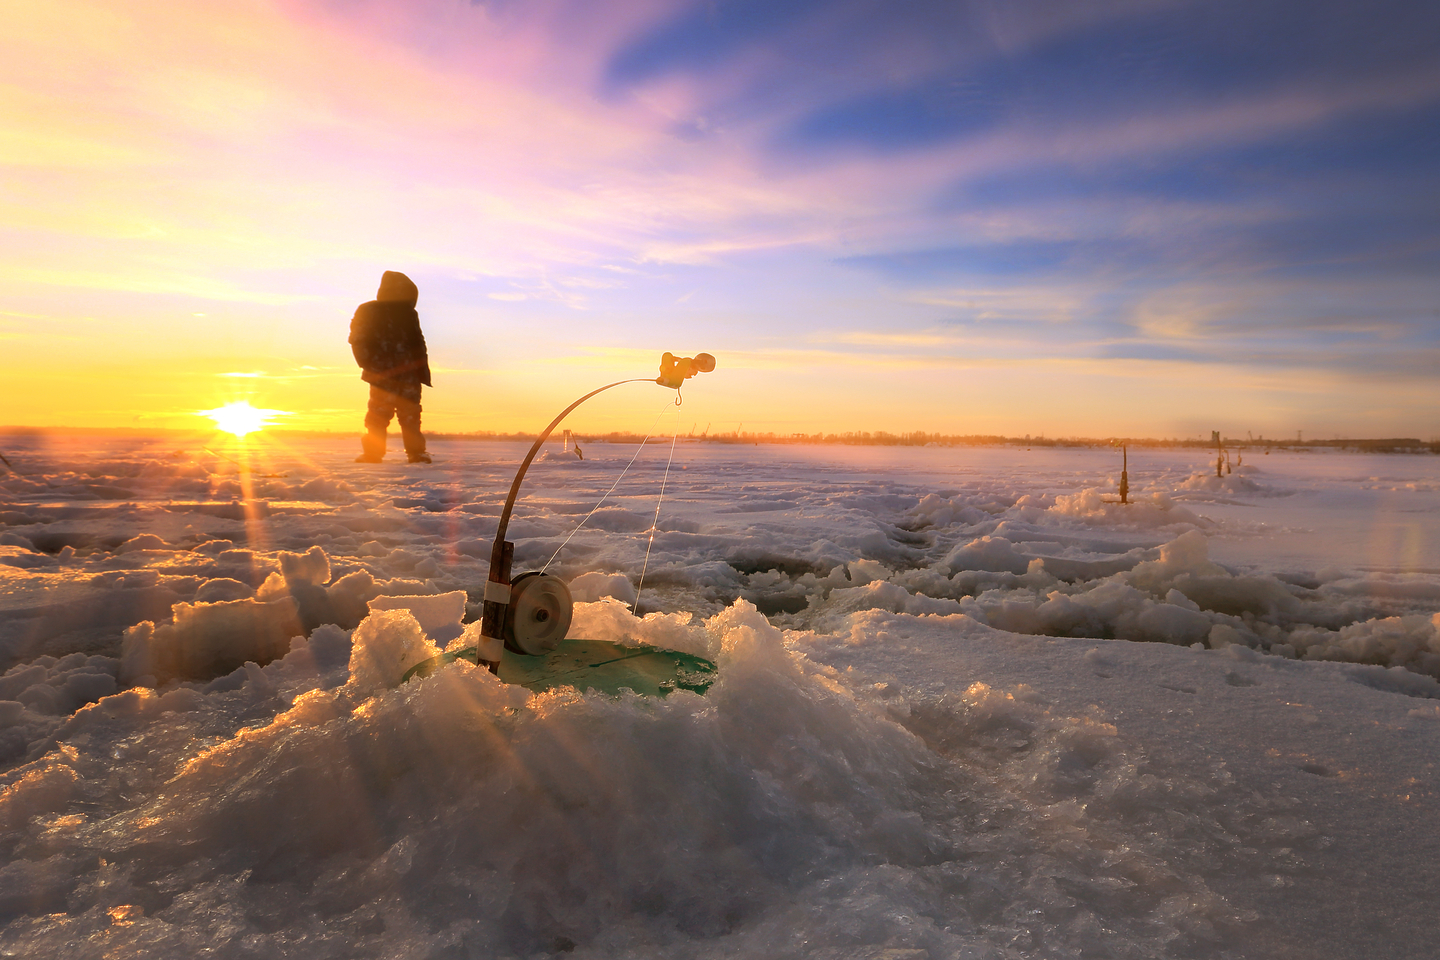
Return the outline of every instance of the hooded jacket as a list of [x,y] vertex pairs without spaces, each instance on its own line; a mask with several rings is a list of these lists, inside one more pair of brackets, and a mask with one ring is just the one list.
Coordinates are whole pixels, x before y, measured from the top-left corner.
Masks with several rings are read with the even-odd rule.
[[418,299],[418,289],[408,277],[399,272],[385,271],[375,300],[360,304],[352,318],[349,339],[355,359],[362,369],[362,379],[372,384],[384,381],[399,381],[432,385],[426,345],[415,307]]

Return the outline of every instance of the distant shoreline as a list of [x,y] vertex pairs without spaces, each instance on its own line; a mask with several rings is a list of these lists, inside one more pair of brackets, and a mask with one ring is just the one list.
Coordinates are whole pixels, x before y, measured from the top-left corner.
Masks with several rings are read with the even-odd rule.
[[[1029,448],[1084,448],[1111,447],[1216,449],[1217,441],[1200,439],[1112,437],[1099,438],[980,435],[950,435],[920,431],[896,434],[883,431],[803,434],[733,432],[716,434],[686,434],[679,437],[688,441],[725,444],[766,444],[934,447],[984,446],[1021,446]],[[1221,439],[1218,444],[1231,451],[1248,449],[1310,451],[1334,449],[1368,453],[1440,454],[1440,441],[1427,442],[1413,438],[1278,439],[1255,437]],[[0,438],[51,436],[101,436],[167,439],[194,438],[198,431],[171,429],[0,426]],[[426,432],[433,441],[532,442],[537,433],[480,431],[464,433]],[[572,438],[581,443],[640,443],[645,436],[638,433],[615,431],[604,433],[574,433]],[[266,433],[277,438],[344,439],[356,436],[350,431],[266,429]],[[650,436],[649,442],[669,441],[669,436]],[[560,442],[558,432],[550,439]]]

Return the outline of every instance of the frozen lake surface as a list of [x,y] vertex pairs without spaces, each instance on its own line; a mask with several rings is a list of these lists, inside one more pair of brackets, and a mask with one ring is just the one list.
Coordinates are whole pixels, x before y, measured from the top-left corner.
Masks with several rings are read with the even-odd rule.
[[1031,447],[914,448],[697,444],[665,442],[636,447],[586,443],[582,462],[553,444],[531,470],[510,530],[518,571],[545,568],[569,581],[578,602],[572,636],[655,644],[715,658],[721,677],[705,696],[529,695],[463,663],[397,688],[393,664],[436,648],[407,612],[367,613],[370,599],[479,590],[501,506],[524,445],[437,441],[434,466],[356,465],[350,440],[232,445],[118,438],[3,438],[14,471],[0,474],[0,943],[10,955],[765,957],[1432,957],[1437,920],[1440,704],[1440,457],[1251,450],[1222,478],[1204,451],[1131,450],[1130,505],[1115,504],[1119,451]]

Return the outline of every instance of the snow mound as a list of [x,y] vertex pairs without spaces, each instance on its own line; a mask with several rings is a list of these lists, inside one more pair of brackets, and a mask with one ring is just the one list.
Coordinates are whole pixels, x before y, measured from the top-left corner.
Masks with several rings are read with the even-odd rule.
[[944,558],[943,564],[952,571],[970,570],[1022,574],[1028,569],[1030,558],[1021,555],[1010,541],[1002,537],[985,536],[957,547]]
[[[708,635],[721,669],[707,697],[680,692],[663,700],[579,694],[568,688],[532,696],[461,660],[425,679],[393,688],[406,666],[435,653],[413,616],[402,610],[374,612],[356,631],[347,684],[284,695],[292,658],[250,671],[246,685],[220,698],[136,690],[98,702],[71,717],[64,735],[81,747],[51,754],[0,795],[0,823],[23,832],[61,821],[39,857],[11,859],[8,880],[31,885],[2,942],[23,954],[59,940],[116,951],[177,953],[224,917],[227,944],[321,955],[338,943],[346,956],[468,954],[530,956],[582,950],[588,956],[769,955],[788,943],[799,955],[982,956],[1015,941],[1125,958],[1154,957],[1182,942],[1193,955],[1236,949],[1249,914],[1214,893],[1206,876],[1258,860],[1277,842],[1246,819],[1247,801],[1223,785],[1184,779],[1137,756],[1104,717],[1055,715],[1032,692],[977,685],[946,701],[865,701],[797,652],[751,605],[741,602],[692,629]],[[148,736],[197,746],[159,757],[140,743],[95,749],[103,732],[144,727]],[[83,786],[102,772],[129,785],[95,809]],[[275,701],[272,718],[257,725],[230,718]],[[683,626],[648,617],[626,629],[674,631]],[[1287,845],[1303,841],[1302,827],[1279,834]],[[943,900],[944,923],[928,915]],[[126,855],[143,844],[143,865]]]
[[1118,491],[1103,491],[1097,488],[1087,488],[1076,493],[1057,495],[1047,511],[1058,517],[1067,517],[1085,521],[1136,529],[1152,528],[1157,529],[1179,526],[1201,527],[1206,523],[1193,512],[1176,505],[1168,495],[1159,491],[1151,492],[1148,497],[1141,496],[1124,505],[1118,502]]
[[354,632],[349,668],[350,678],[344,690],[355,696],[367,697],[399,685],[406,672],[419,663],[439,655],[440,650],[426,634],[420,623],[409,609],[379,610],[366,618]]
[[609,574],[593,571],[580,575],[570,580],[568,586],[573,599],[578,602],[592,603],[607,597],[615,598],[623,603],[633,605],[637,597],[635,588],[628,576],[618,573]]
[[389,610],[406,610],[414,617],[429,640],[442,649],[451,641],[460,636],[464,628],[461,622],[466,610],[467,595],[465,591],[453,591],[448,593],[424,596],[381,596],[370,600],[367,605],[371,613]]
[[157,625],[147,620],[127,629],[123,635],[120,677],[127,684],[159,685],[176,680],[207,680],[227,674],[249,662],[264,664],[285,655],[293,638],[305,635],[296,602],[288,596],[271,601],[248,599],[207,603],[176,603],[172,609],[173,623]]
[[719,648],[719,641],[714,633],[697,623],[691,613],[648,613],[642,618],[635,617],[627,605],[614,597],[604,597],[596,602],[576,602],[569,636],[608,641],[626,645],[642,644],[713,659]]
[[170,547],[163,539],[152,534],[141,534],[126,541],[118,546],[114,552],[122,554],[138,551],[159,550],[165,550]]
[[1334,631],[1301,627],[1288,635],[1287,642],[1303,659],[1333,660],[1407,668],[1440,679],[1440,613],[1429,616],[1417,615],[1376,619],[1351,624]]

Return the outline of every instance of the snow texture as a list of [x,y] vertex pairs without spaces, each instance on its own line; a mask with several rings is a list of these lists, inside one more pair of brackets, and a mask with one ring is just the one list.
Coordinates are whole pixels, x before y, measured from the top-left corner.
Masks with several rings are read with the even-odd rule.
[[251,474],[212,454],[139,440],[6,438],[13,471],[0,478],[0,950],[14,956],[593,957],[1430,957],[1440,913],[1435,759],[1440,742],[1440,460],[1252,451],[1238,472],[1217,478],[1201,454],[1131,451],[1132,505],[1116,503],[1117,456],[1105,450],[679,447],[642,586],[638,583],[665,460],[649,454],[552,562],[551,558],[635,451],[601,443],[536,461],[510,529],[518,571],[544,568],[568,581],[577,602],[571,635],[680,650],[715,659],[719,678],[704,697],[681,691],[663,700],[512,688],[463,660],[405,684],[405,671],[451,644],[474,644],[490,543],[521,446],[439,442],[435,467],[358,467],[339,443],[259,450]]

